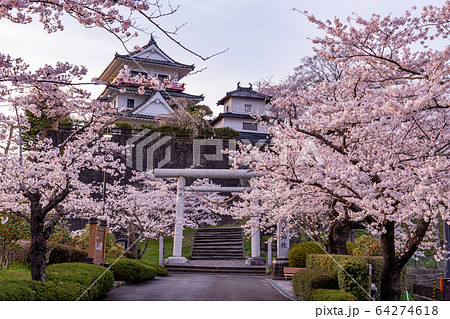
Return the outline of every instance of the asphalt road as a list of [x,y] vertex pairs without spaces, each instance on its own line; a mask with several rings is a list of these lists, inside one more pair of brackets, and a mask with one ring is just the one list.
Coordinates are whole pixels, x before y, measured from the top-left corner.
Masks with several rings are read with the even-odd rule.
[[265,277],[257,276],[229,275],[201,274],[171,274],[166,277],[159,277],[142,283],[125,286],[115,289],[108,294],[103,300],[114,301],[285,301],[289,300],[282,295],[266,281]]

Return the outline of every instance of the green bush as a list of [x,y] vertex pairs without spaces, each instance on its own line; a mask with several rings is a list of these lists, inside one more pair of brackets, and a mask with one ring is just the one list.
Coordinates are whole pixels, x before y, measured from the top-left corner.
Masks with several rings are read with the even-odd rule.
[[58,245],[50,249],[49,262],[47,263],[52,264],[67,263],[71,262],[71,259],[72,251],[71,247],[64,245]]
[[[70,301],[75,301],[82,295],[86,288],[76,283],[60,282],[42,282],[29,280],[13,279],[5,280],[0,281],[0,300],[5,301],[7,300],[12,301]],[[87,296],[83,296],[82,300],[87,300]]]
[[105,268],[100,266],[82,263],[64,263],[62,264],[55,264],[47,267],[47,280],[54,282],[63,282],[74,283],[80,285],[85,289],[89,288],[85,295],[88,300],[95,300],[104,296],[113,288],[114,282],[114,278],[113,273]]
[[[353,294],[362,300],[367,300],[367,293],[362,291],[362,290],[335,262],[339,263],[352,277],[356,279],[361,286],[368,290],[368,265],[372,263],[372,283],[375,283],[380,292],[381,286],[383,261],[382,257],[376,256],[359,256],[337,255],[309,255],[306,264],[306,268],[316,269],[329,272],[338,278],[339,285],[339,289],[347,291]],[[401,283],[402,291],[406,290],[406,268],[402,269]]]
[[358,247],[359,245],[358,243],[354,242],[347,242],[346,245],[348,255],[354,255],[354,249]]
[[363,256],[380,256],[382,255],[382,251],[380,241],[375,238],[371,236],[367,235],[361,235],[361,236],[357,238],[355,242],[355,246],[352,250],[352,255]]
[[306,268],[318,270],[328,273],[338,279],[339,289],[351,293],[362,300],[367,300],[367,295],[364,290],[359,286],[361,286],[366,290],[368,290],[368,263],[362,256],[336,255],[316,255],[312,254],[307,257]]
[[7,279],[5,280],[0,280],[0,301],[23,301],[34,300],[34,293],[32,289],[25,284],[29,282],[28,280],[23,280]]
[[320,254],[324,252],[323,248],[319,244],[315,242],[306,242],[298,244],[292,246],[289,252],[289,267],[295,267],[304,268],[306,263],[306,259],[308,255],[313,254]]
[[153,268],[156,272],[156,276],[167,276],[168,274],[168,270],[163,267],[158,265],[159,264],[151,263],[147,262],[142,260],[136,259],[136,261],[140,262],[140,263]]
[[352,295],[353,294],[341,290],[329,289],[318,289],[313,292],[313,300],[316,301],[355,301],[356,297]]
[[55,264],[64,263],[77,262],[84,263],[86,259],[87,255],[87,251],[83,249],[75,247],[71,247],[66,245],[58,245],[50,249],[49,264]]
[[113,272],[115,280],[124,281],[131,283],[136,283],[141,282],[145,280],[152,279],[156,276],[156,271],[155,269],[140,262],[136,260],[126,259],[120,259],[113,264],[110,269]]
[[70,262],[77,262],[84,263],[87,257],[88,257],[88,253],[87,251],[80,248],[74,247],[72,247],[71,253],[71,257]]
[[336,277],[328,273],[306,268],[307,269],[301,269],[294,274],[292,282],[293,291],[295,296],[304,300],[312,300],[314,291],[320,288],[337,289],[338,287],[338,283]]
[[344,259],[340,262],[340,266],[338,269],[338,277],[339,289],[352,294],[359,300],[368,300],[369,281],[368,266],[367,261],[362,258],[351,258],[354,257],[350,255],[348,259]]
[[69,282],[50,282],[26,281],[26,285],[32,289],[34,293],[34,300],[41,301],[74,301],[81,297],[80,300],[88,300],[88,294],[83,295],[83,293],[86,289],[86,288],[77,283]]

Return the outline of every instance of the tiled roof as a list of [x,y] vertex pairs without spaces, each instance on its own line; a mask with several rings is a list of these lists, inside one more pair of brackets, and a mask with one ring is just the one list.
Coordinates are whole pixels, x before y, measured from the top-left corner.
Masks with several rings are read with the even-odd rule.
[[248,98],[257,99],[268,100],[270,97],[266,95],[257,92],[253,90],[251,84],[250,87],[241,87],[239,82],[236,90],[227,92],[225,97],[224,97],[216,103],[218,104],[216,105],[223,105],[227,99],[231,98],[232,97],[237,97]]
[[[220,113],[217,117],[212,120],[210,124],[213,125],[221,119],[224,118],[232,118],[251,119],[255,119],[252,115],[248,114],[244,114],[234,113],[229,112],[227,113]],[[267,120],[269,119],[265,116],[262,116],[261,119],[263,120]]]
[[152,34],[150,40],[145,46],[142,47],[144,50],[148,48],[153,45],[154,45],[167,57],[172,61],[163,61],[154,59],[150,59],[137,57],[132,56],[139,53],[139,51],[134,51],[130,53],[125,55],[121,55],[117,53],[115,55],[116,58],[119,58],[127,60],[147,63],[165,65],[181,68],[190,69],[192,70],[196,67],[193,65],[188,65],[177,62],[166,54],[157,44],[153,36]]
[[153,64],[165,65],[180,68],[190,69],[192,70],[196,67],[193,65],[187,65],[176,62],[164,61],[153,59],[144,58],[136,57],[132,57],[128,55],[121,55],[117,53],[115,55],[116,59],[117,58],[126,60]]
[[[204,97],[203,95],[193,95],[178,91],[173,91],[161,90],[163,91],[159,91],[164,98],[171,98],[180,97],[194,100],[203,101]],[[108,88],[119,91],[123,88],[125,88],[126,92],[138,93],[138,88],[137,86],[125,85],[108,85]],[[145,91],[145,95],[152,95],[158,91],[155,90],[146,88]]]

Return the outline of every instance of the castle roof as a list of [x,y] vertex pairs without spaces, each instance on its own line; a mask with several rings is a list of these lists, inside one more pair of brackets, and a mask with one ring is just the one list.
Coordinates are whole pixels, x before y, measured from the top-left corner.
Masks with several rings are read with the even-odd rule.
[[242,87],[240,86],[240,82],[238,82],[236,90],[227,92],[225,96],[217,102],[217,105],[224,105],[225,102],[229,99],[233,97],[248,98],[255,99],[259,99],[268,101],[270,98],[269,96],[262,94],[253,90],[251,83],[249,87]]

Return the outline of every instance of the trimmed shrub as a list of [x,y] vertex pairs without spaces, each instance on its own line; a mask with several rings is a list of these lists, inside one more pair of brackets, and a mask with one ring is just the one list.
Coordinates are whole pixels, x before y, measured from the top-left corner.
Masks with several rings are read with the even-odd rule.
[[359,245],[358,243],[354,242],[347,242],[346,245],[348,255],[354,255],[354,249],[358,247]]
[[141,260],[137,259],[135,260],[139,262],[142,264],[143,264],[152,268],[156,271],[156,276],[167,276],[168,274],[168,270],[163,267],[158,265],[159,264],[151,263]]
[[349,256],[350,258],[341,260],[338,270],[338,277],[339,289],[352,294],[359,300],[368,300],[368,292],[369,288],[368,279],[369,276],[368,271],[368,265],[367,261],[362,258],[352,258]]
[[[75,301],[82,295],[86,288],[76,283],[60,282],[57,283],[53,282],[43,282],[28,280],[12,279],[10,280],[6,280],[0,281],[0,300],[5,300],[14,301],[18,300],[27,301]],[[80,300],[88,300],[86,295]]]
[[72,248],[68,246],[64,245],[58,245],[50,249],[49,262],[47,263],[52,264],[67,263],[71,262]]
[[28,280],[19,280],[9,279],[7,280],[0,280],[0,301],[26,301],[34,299],[34,293],[32,289],[25,284],[29,282]]
[[54,282],[66,282],[79,284],[86,289],[89,288],[85,295],[87,295],[87,300],[95,300],[104,296],[113,288],[114,282],[114,278],[113,273],[105,268],[100,266],[82,263],[64,263],[62,264],[55,264],[47,267],[47,280]]
[[355,246],[352,250],[352,255],[363,256],[380,256],[382,255],[382,251],[380,241],[375,238],[371,236],[367,235],[363,235],[359,237],[358,237],[355,242]]
[[295,267],[304,268],[306,263],[306,259],[308,255],[313,254],[319,254],[324,253],[323,249],[318,243],[314,242],[305,242],[292,246],[289,252],[289,267]]
[[70,262],[77,262],[84,263],[87,257],[88,257],[88,253],[87,251],[80,248],[74,247],[76,248],[72,248],[71,253],[71,257]]
[[135,255],[131,252],[127,250],[128,251],[125,251],[123,255],[125,258],[132,259],[136,259]]
[[[359,256],[337,255],[309,255],[306,263],[306,267],[312,269],[320,269],[318,270],[329,272],[338,278],[339,285],[339,289],[347,291],[353,294],[362,300],[367,300],[367,293],[362,290],[335,262],[339,263],[364,289],[368,289],[368,265],[372,263],[372,282],[376,284],[379,292],[381,287],[383,261],[382,257],[376,256]],[[401,283],[402,291],[406,290],[406,268],[404,268],[402,272]]]
[[352,295],[353,294],[341,290],[329,289],[318,289],[313,292],[313,300],[316,301],[355,301],[356,297]]
[[304,300],[312,300],[314,291],[320,288],[334,289],[338,289],[338,283],[336,277],[328,273],[316,270],[304,268],[297,271],[294,275],[292,281],[292,285],[295,296]]
[[145,280],[152,279],[156,276],[156,271],[155,269],[136,260],[126,259],[120,259],[113,264],[110,269],[114,275],[114,279],[120,281],[125,281],[129,283],[136,283],[141,282]]
[[83,295],[83,293],[86,289],[86,288],[77,283],[69,282],[50,282],[26,281],[26,285],[27,285],[33,290],[34,294],[34,300],[41,301],[75,301],[81,296],[80,300],[88,300],[88,294]]

